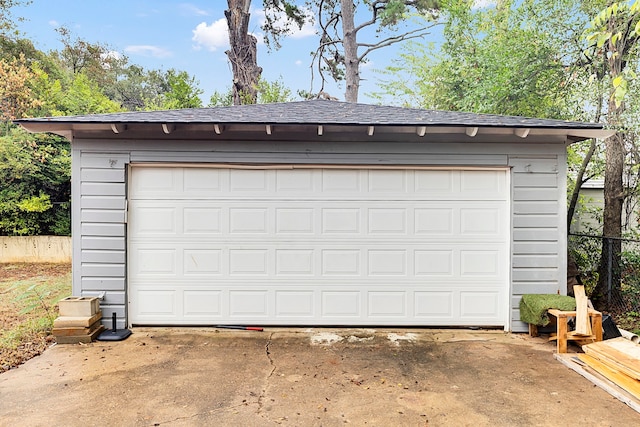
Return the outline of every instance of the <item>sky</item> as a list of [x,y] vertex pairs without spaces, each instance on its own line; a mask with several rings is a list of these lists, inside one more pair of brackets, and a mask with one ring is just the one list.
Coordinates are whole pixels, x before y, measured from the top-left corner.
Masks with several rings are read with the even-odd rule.
[[[141,65],[147,69],[173,69],[186,71],[197,80],[204,93],[202,96],[205,106],[214,90],[225,94],[231,85],[232,73],[225,52],[228,48],[227,26],[223,11],[227,8],[227,0],[193,0],[187,1],[153,0],[34,0],[30,4],[12,10],[13,16],[25,18],[18,26],[24,37],[31,39],[37,48],[46,51],[62,48],[56,28],[63,26],[72,31],[73,39],[78,38],[94,43],[106,44],[111,50],[127,55],[129,63]],[[258,37],[258,65],[263,68],[263,77],[270,82],[280,79],[295,95],[298,89],[311,91],[310,54],[318,44],[314,26],[307,26],[284,39],[280,50],[269,51],[262,41],[261,21],[264,15],[262,10],[252,5],[250,31]],[[376,91],[376,82],[383,77],[376,70],[384,69],[398,52],[398,47],[382,49],[370,56],[370,61],[361,68],[362,81],[359,102],[375,102],[367,94]],[[333,84],[324,90],[331,95],[344,100],[344,86]],[[254,0],[253,5],[261,6],[262,1]],[[314,89],[316,93],[320,89],[317,83]]]

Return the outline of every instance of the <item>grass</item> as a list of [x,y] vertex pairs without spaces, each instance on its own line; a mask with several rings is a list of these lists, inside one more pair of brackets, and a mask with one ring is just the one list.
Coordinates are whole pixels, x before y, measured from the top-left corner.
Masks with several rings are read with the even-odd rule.
[[[59,266],[49,274],[39,266],[37,270],[30,270],[28,264],[20,264],[14,266],[3,265],[2,274],[9,279],[0,279],[0,372],[9,369],[42,352],[48,344],[53,322],[58,315],[57,304],[59,300],[71,294],[71,271],[61,273]],[[15,271],[22,273],[12,276]]]

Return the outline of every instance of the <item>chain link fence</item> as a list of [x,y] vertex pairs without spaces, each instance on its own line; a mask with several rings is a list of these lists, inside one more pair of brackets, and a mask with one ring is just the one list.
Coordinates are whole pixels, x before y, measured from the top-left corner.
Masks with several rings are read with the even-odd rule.
[[[607,238],[599,236],[576,234],[570,234],[568,247],[570,255],[577,264],[581,282],[585,285],[586,291],[596,306],[595,308],[611,316],[615,323],[621,328],[638,333],[640,332],[640,240],[629,239]],[[606,255],[603,261],[601,256],[604,250]],[[603,269],[599,268],[602,261]],[[604,277],[599,276],[604,273]]]

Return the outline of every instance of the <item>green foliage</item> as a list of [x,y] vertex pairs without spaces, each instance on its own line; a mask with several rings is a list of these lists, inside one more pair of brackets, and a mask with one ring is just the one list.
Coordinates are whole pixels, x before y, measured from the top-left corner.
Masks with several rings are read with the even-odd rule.
[[[17,293],[14,301],[22,307],[19,313],[22,314],[28,314],[38,310],[40,310],[45,313],[47,322],[52,324],[56,317],[55,306],[50,302],[54,290],[45,283],[34,283]],[[20,284],[15,284],[8,290],[13,290],[20,287]]]
[[261,79],[258,84],[258,103],[263,104],[283,102],[289,102],[293,100],[291,90],[285,86],[285,85],[281,76],[279,79],[271,82]]
[[62,94],[62,111],[64,115],[83,115],[97,113],[105,113],[121,111],[120,105],[108,98],[101,90],[97,83],[93,81],[84,73],[80,73],[75,75],[71,83]]
[[311,19],[303,7],[296,5],[294,1],[284,0],[263,0],[265,16],[265,20],[262,26],[264,33],[264,41],[268,48],[280,49],[280,40],[291,32],[294,27],[302,28],[305,23]]
[[585,34],[586,39],[590,44],[587,54],[595,56],[605,56],[610,65],[609,70],[612,85],[611,98],[617,108],[620,108],[629,91],[629,80],[634,80],[638,77],[634,67],[628,66],[629,60],[637,55],[637,41],[640,36],[640,1],[635,0],[632,4],[626,1],[611,3],[596,15],[591,22],[591,27]]
[[210,98],[208,106],[210,107],[229,106],[233,106],[233,89],[230,88],[225,92],[214,91]]
[[164,95],[161,107],[165,109],[196,108],[202,107],[202,102],[199,96],[204,92],[197,87],[198,82],[185,71],[168,70],[167,75],[167,81],[169,89]]
[[563,57],[566,42],[553,27],[554,23],[566,18],[568,2],[524,2],[511,6],[509,2],[502,2],[500,7],[481,9],[474,8],[471,1],[451,1],[446,9],[445,41],[438,52],[432,45],[411,44],[394,64],[385,71],[392,78],[380,86],[384,89],[383,95],[393,95],[406,105],[447,110],[557,118],[564,118],[574,113],[569,103],[572,99],[566,95],[571,76]]
[[15,128],[10,136],[0,137],[0,182],[5,183],[0,189],[0,235],[26,235],[49,234],[70,235],[69,221],[70,177],[70,144],[62,138],[48,135],[33,135]]
[[[258,93],[258,98],[257,103],[262,104],[284,102],[289,102],[294,100],[291,90],[285,86],[282,77],[277,80],[270,82],[260,78],[257,89]],[[225,94],[217,91],[211,96],[208,107],[225,106],[229,106],[233,105],[233,89],[229,88]]]

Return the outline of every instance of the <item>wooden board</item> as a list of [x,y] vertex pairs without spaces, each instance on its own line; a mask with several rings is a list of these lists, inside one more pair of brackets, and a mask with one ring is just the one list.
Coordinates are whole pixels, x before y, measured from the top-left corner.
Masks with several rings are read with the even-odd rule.
[[640,381],[636,380],[617,370],[612,368],[593,357],[586,354],[579,354],[578,358],[592,368],[609,380],[638,399],[640,399]]
[[597,359],[611,368],[621,371],[633,379],[640,380],[640,347],[625,338],[619,337],[614,339],[585,345],[582,348],[585,353]]
[[614,384],[610,381],[578,359],[576,360],[575,356],[570,354],[559,354],[557,353],[553,355],[556,359],[567,367],[571,369],[611,395],[636,411],[640,413],[640,401]]
[[69,336],[64,336],[56,337],[56,342],[59,344],[69,344],[86,343],[90,343],[95,340],[98,335],[105,330],[105,326],[101,325],[89,335]]
[[573,287],[576,304],[576,320],[575,335],[581,335],[588,336],[592,335],[591,324],[588,313],[588,299],[585,292],[584,286],[580,285],[574,285]]
[[58,328],[53,328],[52,333],[55,337],[66,336],[70,336],[91,335],[101,324],[99,319],[90,326],[85,328],[78,327]]

